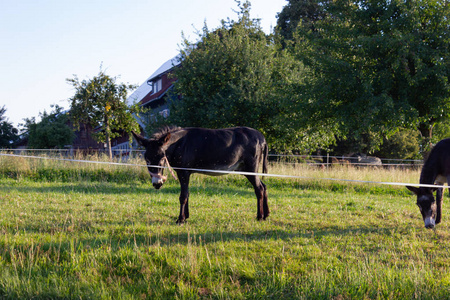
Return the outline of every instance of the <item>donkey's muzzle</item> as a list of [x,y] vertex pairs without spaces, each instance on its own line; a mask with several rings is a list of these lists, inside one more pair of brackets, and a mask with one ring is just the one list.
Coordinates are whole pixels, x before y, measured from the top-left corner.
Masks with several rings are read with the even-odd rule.
[[431,217],[428,217],[424,219],[425,227],[428,229],[433,229],[435,226],[435,219]]
[[152,174],[152,183],[155,189],[160,189],[164,183],[166,181],[167,177],[162,175],[157,174],[157,175]]
[[157,184],[153,184],[153,187],[158,190],[159,189],[161,188],[163,184],[161,183],[155,183]]

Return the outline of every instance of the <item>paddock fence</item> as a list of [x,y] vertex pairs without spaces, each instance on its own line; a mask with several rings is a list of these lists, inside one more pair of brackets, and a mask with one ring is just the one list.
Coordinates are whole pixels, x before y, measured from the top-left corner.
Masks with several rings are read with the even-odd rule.
[[[305,155],[283,154],[274,154],[270,153],[268,158],[271,163],[280,163],[298,165],[306,165],[321,168],[326,168],[338,165],[353,167],[375,167],[409,169],[421,168],[423,164],[423,160],[404,159],[395,159],[381,158],[363,155],[342,156],[324,155]],[[0,149],[0,153],[6,153],[18,155],[37,156],[56,157],[70,159],[85,159],[96,158],[104,156],[108,156],[106,149]],[[130,159],[141,158],[146,150],[126,148],[128,149],[112,149],[113,162],[126,162]]]

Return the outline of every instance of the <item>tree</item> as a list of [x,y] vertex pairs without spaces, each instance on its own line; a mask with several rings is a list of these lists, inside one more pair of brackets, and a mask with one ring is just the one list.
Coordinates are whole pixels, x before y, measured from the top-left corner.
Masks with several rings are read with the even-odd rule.
[[432,130],[435,124],[450,118],[450,54],[449,50],[450,22],[450,8],[447,1],[362,0],[364,1],[331,1],[324,4],[325,17],[315,22],[313,32],[310,26],[303,26],[300,22],[295,35],[296,56],[314,71],[314,76],[309,79],[310,93],[309,99],[298,108],[308,112],[307,122],[328,120],[332,123],[337,124],[335,134],[343,139],[351,134],[355,139],[372,136],[367,151],[377,150],[383,139],[401,128],[417,128],[427,143],[432,137]]
[[80,124],[88,124],[94,128],[99,129],[94,136],[99,142],[106,143],[110,159],[112,158],[111,141],[112,138],[119,136],[125,132],[131,137],[131,131],[139,131],[139,126],[133,114],[138,114],[141,110],[137,104],[128,106],[126,102],[128,92],[137,86],[116,83],[117,78],[106,75],[104,71],[100,70],[99,74],[91,79],[80,81],[77,76],[71,79],[67,79],[67,82],[75,87],[75,95],[70,99],[71,103],[70,115],[72,121],[76,128],[80,128]]
[[[249,7],[246,6],[240,15],[239,21],[222,21],[222,27],[211,32],[206,25],[203,29],[203,33],[199,36],[200,42],[193,44],[184,39],[184,48],[181,52],[182,67],[175,71],[175,75],[177,79],[175,86],[176,92],[182,95],[184,101],[172,103],[171,115],[176,121],[184,125],[193,126],[223,127],[236,125],[251,124],[257,127],[255,123],[264,120],[258,116],[265,113],[262,101],[270,92],[270,67],[273,48],[267,46],[268,42],[258,23],[249,18]],[[249,111],[256,112],[252,116]]]
[[450,137],[450,120],[444,120],[444,121],[436,123],[436,124],[433,128],[433,136],[430,143],[435,144],[441,140]]
[[237,21],[222,21],[222,27],[211,31],[205,26],[199,36],[199,41],[194,43],[185,40],[180,54],[181,66],[175,72],[175,93],[182,95],[181,101],[172,101],[169,121],[180,126],[196,126],[216,128],[236,126],[247,126],[255,128],[264,133],[272,149],[287,150],[299,147],[298,139],[301,134],[294,127],[290,127],[284,122],[292,122],[297,113],[291,110],[292,103],[298,100],[294,97],[286,97],[292,83],[298,84],[303,78],[306,71],[301,63],[293,58],[285,51],[279,51],[272,37],[266,36],[259,25],[259,21],[250,18],[250,2],[238,3],[240,10]]
[[0,108],[0,148],[11,148],[18,139],[18,131],[8,120],[5,116],[6,110],[4,106]]
[[54,110],[48,114],[46,111],[40,113],[41,121],[37,123],[35,118],[25,119],[25,133],[28,137],[28,147],[34,149],[47,149],[62,148],[73,143],[74,133],[72,129],[68,124],[69,120],[67,112],[64,112],[62,107],[55,105],[53,105]]
[[420,159],[421,156],[420,153],[419,132],[417,130],[409,129],[403,129],[395,133],[388,138],[385,138],[383,142],[383,147],[379,151],[375,152],[376,156],[384,158],[399,159]]
[[299,22],[303,28],[308,28],[312,31],[315,31],[315,23],[320,20],[321,20],[326,16],[326,12],[324,9],[324,4],[328,1],[318,0],[288,0],[288,4],[283,7],[282,11],[278,14],[277,19],[276,32],[281,38],[284,47],[288,41],[294,41],[294,38]]

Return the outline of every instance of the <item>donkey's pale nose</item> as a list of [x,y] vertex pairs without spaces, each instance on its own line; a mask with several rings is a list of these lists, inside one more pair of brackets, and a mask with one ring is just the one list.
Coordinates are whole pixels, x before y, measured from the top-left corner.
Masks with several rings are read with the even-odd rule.
[[433,229],[435,226],[435,219],[431,217],[428,217],[424,219],[425,227],[429,229]]

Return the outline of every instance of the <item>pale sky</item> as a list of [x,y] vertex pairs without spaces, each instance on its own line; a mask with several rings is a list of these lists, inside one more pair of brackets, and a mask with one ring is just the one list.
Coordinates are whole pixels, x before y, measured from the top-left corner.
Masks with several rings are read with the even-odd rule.
[[[101,63],[108,76],[119,76],[118,82],[141,85],[149,76],[165,62],[178,54],[182,41],[182,32],[192,41],[196,40],[195,30],[201,30],[205,22],[210,30],[220,26],[220,20],[229,18],[236,21],[238,6],[234,0],[172,0],[166,1],[142,0],[0,0],[0,107],[6,106],[5,116],[17,127],[25,118],[38,117],[39,112],[52,110],[50,105],[57,104],[67,109],[70,107],[68,100],[74,93],[73,87],[65,81],[77,75],[80,80],[91,78],[99,73]],[[288,2],[284,0],[252,0],[251,5],[251,17],[261,19],[261,26],[266,33],[270,33],[276,25],[276,16]]]

